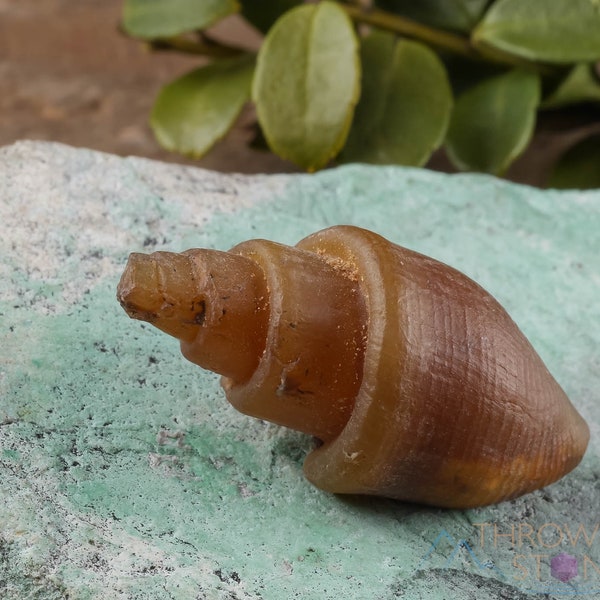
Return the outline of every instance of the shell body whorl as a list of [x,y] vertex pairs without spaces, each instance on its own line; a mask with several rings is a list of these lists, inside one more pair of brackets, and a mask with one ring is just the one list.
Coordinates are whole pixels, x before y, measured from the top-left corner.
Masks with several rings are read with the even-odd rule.
[[[587,446],[589,434],[587,426],[520,330],[499,303],[486,291],[463,274],[432,259],[393,244],[375,234],[354,228],[333,228],[304,239],[298,247],[351,262],[362,273],[361,282],[370,320],[361,385],[351,418],[339,437],[315,450],[305,461],[305,474],[315,485],[333,492],[371,493],[432,505],[464,508],[497,502],[526,493],[559,479],[578,464]],[[378,442],[364,445],[363,436],[370,436]]]

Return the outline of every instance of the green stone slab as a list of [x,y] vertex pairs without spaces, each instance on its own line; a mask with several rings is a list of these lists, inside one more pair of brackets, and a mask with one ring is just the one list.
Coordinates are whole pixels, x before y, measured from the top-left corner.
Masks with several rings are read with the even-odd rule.
[[[24,142],[0,150],[0,475],[0,597],[4,599],[319,599],[411,599],[518,598],[545,593],[550,598],[578,595],[600,598],[600,191],[572,192],[542,191],[479,175],[446,175],[413,169],[348,166],[312,175],[239,176],[79,150],[55,144]],[[335,497],[313,488],[302,476],[302,463],[313,442],[306,436],[238,414],[225,400],[216,377],[183,360],[176,341],[144,324],[129,320],[114,298],[116,285],[129,252],[198,247],[228,248],[245,239],[261,237],[292,244],[313,231],[338,223],[358,224],[459,268],[492,292],[510,312],[589,423],[592,434],[589,451],[576,471],[548,488],[500,505],[462,512],[408,505],[383,499]],[[567,583],[556,577],[559,562],[571,565]]]

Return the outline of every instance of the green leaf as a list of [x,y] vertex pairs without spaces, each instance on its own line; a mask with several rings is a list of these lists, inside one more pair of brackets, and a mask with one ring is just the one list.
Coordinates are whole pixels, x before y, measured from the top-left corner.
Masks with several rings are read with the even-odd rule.
[[444,67],[435,53],[420,43],[407,40],[397,41],[393,35],[381,32],[374,32],[363,41],[361,54],[363,75],[362,91],[348,139],[342,154],[343,161],[356,161],[383,164],[423,165],[432,153],[443,141],[449,121],[452,105],[452,94]]
[[242,15],[261,32],[266,33],[281,15],[304,1],[302,0],[270,0],[266,1],[248,0],[242,0]]
[[559,188],[563,189],[568,188],[587,189],[600,188],[600,134],[596,134],[583,140],[568,150],[562,157],[556,166],[549,180],[549,187]]
[[207,152],[214,143],[224,136],[233,124],[244,104],[249,98],[254,65],[253,57],[246,57],[219,61],[195,70],[171,83],[162,89],[154,105],[151,117],[151,125],[158,142],[168,150],[175,151],[196,158]]
[[595,73],[594,66],[590,64],[580,64],[574,66],[560,84],[544,101],[542,105],[543,108],[556,108],[571,104],[594,101],[600,103],[600,82]]
[[123,12],[123,27],[127,33],[133,36],[148,39],[173,36],[184,32],[205,28],[228,15],[237,11],[239,7],[237,0],[125,0]]
[[490,0],[379,0],[374,3],[386,10],[399,14],[431,26],[465,32],[469,32],[479,20]]
[[539,77],[532,73],[515,69],[504,74],[487,79],[462,94],[457,100],[451,120],[446,142],[446,149],[450,158],[457,167],[466,170],[474,170],[497,174],[503,173],[514,159],[527,147],[533,133],[540,93]]
[[258,118],[269,145],[276,153],[310,171],[321,168],[338,153],[346,139],[359,93],[360,67],[358,56],[358,44],[351,21],[337,4],[326,1],[318,4],[306,4],[293,9],[282,16],[270,30],[259,53],[252,94],[256,105]]
[[473,33],[473,40],[476,45],[481,44],[492,46],[528,59],[560,63],[595,61],[600,58],[600,2],[596,0],[497,0],[486,14],[483,20]]

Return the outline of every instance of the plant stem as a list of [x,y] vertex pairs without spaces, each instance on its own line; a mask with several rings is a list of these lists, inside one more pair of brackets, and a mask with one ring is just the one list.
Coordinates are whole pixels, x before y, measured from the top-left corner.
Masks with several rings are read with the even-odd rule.
[[467,37],[428,26],[399,15],[394,14],[375,8],[361,8],[353,5],[343,4],[341,6],[354,21],[370,25],[421,41],[431,46],[457,54],[473,60],[482,60],[510,67],[519,67],[545,75],[557,74],[557,70],[551,67],[525,59],[495,48],[479,46],[475,47]]
[[148,41],[149,45],[152,50],[172,50],[188,54],[201,55],[216,58],[229,58],[242,55],[245,51],[239,48],[229,46],[213,40],[204,35],[196,40],[181,35],[168,38],[159,38]]
[[478,58],[477,54],[470,44],[468,39],[462,36],[430,27],[407,18],[378,9],[363,8],[349,5],[342,5],[342,7],[353,20],[380,28],[423,41],[427,44],[442,48],[469,58]]

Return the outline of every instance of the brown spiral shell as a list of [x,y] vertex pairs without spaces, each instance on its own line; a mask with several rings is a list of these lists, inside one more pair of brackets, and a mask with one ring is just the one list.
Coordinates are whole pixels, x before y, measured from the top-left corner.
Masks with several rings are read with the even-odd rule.
[[439,506],[461,508],[478,506],[509,499],[556,481],[576,466],[584,454],[589,437],[588,427],[513,320],[492,296],[462,273],[440,262],[394,244],[372,232],[349,226],[337,226],[315,233],[292,247],[261,240],[246,241],[227,252],[200,249],[179,253],[132,254],[119,286],[118,297],[129,315],[147,320],[180,339],[185,357],[224,376],[223,387],[230,402],[242,412],[310,433],[323,441],[304,461],[305,476],[318,487],[334,493],[372,494]]

